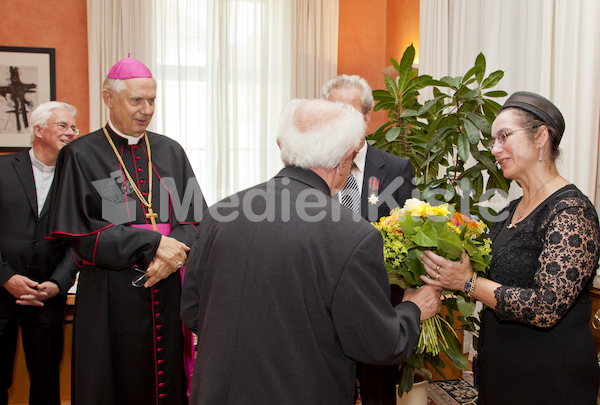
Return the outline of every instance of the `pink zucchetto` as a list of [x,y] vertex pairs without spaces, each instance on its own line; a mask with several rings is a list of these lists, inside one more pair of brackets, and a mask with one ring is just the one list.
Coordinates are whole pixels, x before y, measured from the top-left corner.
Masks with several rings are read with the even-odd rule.
[[131,57],[127,57],[122,59],[115,63],[107,74],[107,78],[116,79],[120,79],[122,80],[136,78],[151,78],[153,77],[149,69],[141,62]]

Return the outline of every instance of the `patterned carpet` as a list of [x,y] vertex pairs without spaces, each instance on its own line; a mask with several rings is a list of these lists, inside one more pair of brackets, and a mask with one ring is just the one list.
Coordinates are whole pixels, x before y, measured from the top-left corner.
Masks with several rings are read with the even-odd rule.
[[473,386],[473,377],[469,374],[465,374],[462,379],[458,380],[431,382],[429,385],[428,393],[430,400],[429,405],[475,405],[477,402],[477,391]]

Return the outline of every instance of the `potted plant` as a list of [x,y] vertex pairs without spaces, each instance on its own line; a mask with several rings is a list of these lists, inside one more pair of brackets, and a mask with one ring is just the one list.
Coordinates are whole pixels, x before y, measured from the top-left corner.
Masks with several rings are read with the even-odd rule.
[[[493,196],[498,189],[507,194],[511,182],[506,179],[496,165],[487,145],[491,139],[491,125],[501,105],[492,98],[505,97],[507,93],[500,90],[492,90],[504,76],[502,71],[494,71],[486,77],[486,62],[483,53],[478,55],[473,66],[463,76],[435,79],[428,75],[420,75],[412,68],[415,54],[412,44],[405,51],[400,63],[391,57],[392,64],[398,74],[395,78],[385,75],[386,89],[374,90],[373,95],[376,103],[373,111],[386,110],[388,120],[369,136],[369,143],[378,148],[410,160],[415,176],[416,186],[421,193],[421,200],[448,203],[465,216],[479,218],[491,226],[491,216],[480,215],[486,212],[494,216],[494,210],[481,205]],[[466,369],[468,365],[459,341],[449,336],[448,340],[449,348],[438,355],[415,354],[403,364],[399,385],[399,394],[409,391],[413,386],[415,370],[421,370],[427,364],[443,375],[444,363],[441,356],[443,352],[458,369]],[[450,325],[458,324],[458,332],[477,331],[478,321],[473,315],[475,302],[461,295],[445,292],[443,303],[447,311],[445,318]],[[422,102],[418,99],[428,89],[432,98]]]

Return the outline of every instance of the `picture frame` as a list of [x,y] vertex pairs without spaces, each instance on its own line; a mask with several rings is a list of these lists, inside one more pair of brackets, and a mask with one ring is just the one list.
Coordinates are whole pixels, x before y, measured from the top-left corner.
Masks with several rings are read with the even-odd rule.
[[38,105],[56,99],[55,66],[55,48],[16,47],[0,46],[0,151],[13,151],[31,147],[31,132],[29,121],[31,113]]

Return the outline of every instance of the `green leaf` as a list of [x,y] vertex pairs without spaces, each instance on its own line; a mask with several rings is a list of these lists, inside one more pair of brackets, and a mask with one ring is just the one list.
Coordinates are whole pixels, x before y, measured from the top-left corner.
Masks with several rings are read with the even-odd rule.
[[484,89],[493,87],[503,78],[504,72],[500,70],[491,73],[483,82],[481,86]]
[[459,135],[457,143],[457,150],[459,158],[464,162],[468,161],[469,155],[469,141],[466,135],[464,133]]
[[409,109],[405,109],[400,116],[401,118],[405,118],[412,117],[419,115],[419,114],[417,111]]
[[399,93],[397,85],[395,80],[391,77],[387,75],[384,75],[384,80],[389,91],[392,96],[397,101],[399,97]]
[[477,71],[476,76],[477,82],[480,83],[482,82],[485,73],[486,67],[486,61],[484,56],[483,53],[479,53],[475,61],[475,66],[479,66],[481,68]]
[[479,130],[470,120],[466,119],[464,121],[465,130],[467,138],[469,143],[474,145],[478,143],[479,143],[480,137],[481,139]]
[[398,79],[398,88],[403,89],[406,87],[409,80],[412,75],[412,66],[414,62],[415,54],[415,47],[411,44],[405,51],[401,59],[398,70],[399,74]]
[[390,61],[397,72],[400,73],[400,67],[397,61],[392,57],[390,57]]
[[438,243],[438,237],[437,232],[431,223],[432,222],[426,221],[418,232],[415,234],[414,239],[415,243],[422,247],[436,247]]
[[468,367],[468,362],[464,355],[459,352],[454,351],[450,350],[445,350],[444,352],[452,362],[454,366],[455,366],[461,370],[466,370]]
[[398,135],[399,137],[401,131],[400,128],[394,127],[393,127],[386,133],[386,137],[385,137],[388,142],[391,142],[398,138]]
[[456,260],[461,257],[462,251],[462,242],[459,235],[448,228],[444,222],[443,228],[439,229],[438,240],[438,250],[439,254],[450,260]]
[[441,79],[441,82],[445,83],[445,84],[454,89],[458,89],[460,85],[461,79],[460,77],[456,77],[456,78],[448,76],[446,76]]
[[385,110],[395,110],[396,106],[396,102],[392,101],[380,101],[374,106],[374,111]]
[[402,374],[398,386],[398,393],[401,397],[404,392],[408,392],[411,390],[414,383],[414,368],[409,366],[405,363],[402,368]]
[[466,317],[468,317],[472,315],[474,311],[476,306],[476,302],[473,300],[472,302],[470,301],[465,300],[464,296],[458,293],[457,298],[457,306],[459,311]]
[[491,126],[487,120],[482,116],[472,112],[467,112],[466,114],[466,118],[472,122],[483,134],[488,135],[490,134],[491,130]]
[[392,95],[389,91],[385,90],[377,89],[379,90],[374,90],[372,91],[373,97],[375,101],[395,101],[394,97]]
[[508,93],[504,91],[498,90],[496,91],[491,91],[484,93],[485,96],[490,97],[503,97],[508,95]]

